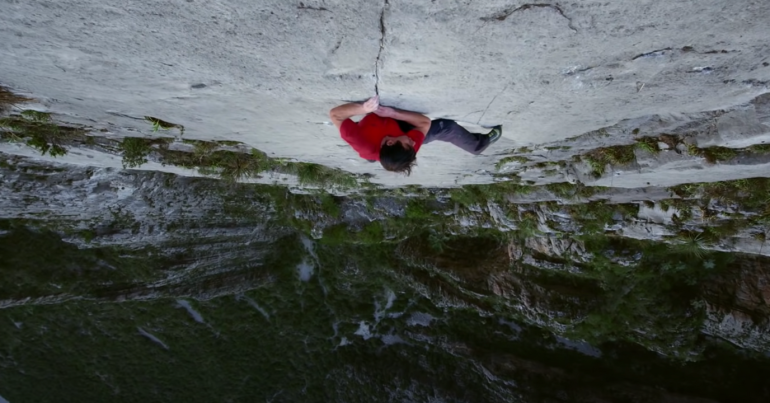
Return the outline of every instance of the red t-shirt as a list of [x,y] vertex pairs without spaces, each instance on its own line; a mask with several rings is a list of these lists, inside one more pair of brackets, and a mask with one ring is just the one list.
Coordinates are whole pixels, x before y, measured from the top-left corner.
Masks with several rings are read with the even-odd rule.
[[[350,119],[346,119],[342,124],[340,128],[341,137],[359,153],[360,157],[369,160],[380,160],[379,155],[382,139],[388,136],[396,137],[404,135],[395,119],[385,117],[381,117],[373,113],[369,113],[358,124]],[[418,152],[426,136],[421,132],[414,129],[405,134],[414,141],[414,151]]]

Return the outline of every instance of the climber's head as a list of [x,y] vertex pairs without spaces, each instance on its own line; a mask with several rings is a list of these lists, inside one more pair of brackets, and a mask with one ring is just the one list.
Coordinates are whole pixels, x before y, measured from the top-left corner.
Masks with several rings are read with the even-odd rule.
[[408,136],[402,135],[397,137],[391,136],[387,136],[382,140],[379,157],[381,164],[387,171],[403,173],[408,176],[411,172],[412,167],[415,165],[416,153],[414,146],[415,142]]

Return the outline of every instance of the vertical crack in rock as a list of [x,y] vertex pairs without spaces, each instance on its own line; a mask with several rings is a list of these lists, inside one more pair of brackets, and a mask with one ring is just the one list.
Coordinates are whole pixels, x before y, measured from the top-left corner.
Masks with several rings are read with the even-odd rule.
[[380,27],[381,35],[379,48],[377,56],[375,62],[375,94],[379,96],[379,70],[381,54],[384,47],[385,35],[386,35],[385,18],[385,12],[389,5],[389,0],[385,0],[381,11],[380,20]]
[[482,119],[492,104],[496,99],[498,97],[508,88],[509,84],[505,84],[507,85],[496,95],[493,98],[487,106],[480,117],[477,122],[477,124],[480,124],[481,119]]
[[540,3],[528,3],[515,8],[510,8],[488,17],[482,17],[481,20],[486,22],[494,20],[503,21],[516,12],[523,11],[535,8],[551,8],[557,12],[568,21],[568,27],[575,32],[579,32],[573,25],[572,19],[566,15],[562,8],[558,4]]

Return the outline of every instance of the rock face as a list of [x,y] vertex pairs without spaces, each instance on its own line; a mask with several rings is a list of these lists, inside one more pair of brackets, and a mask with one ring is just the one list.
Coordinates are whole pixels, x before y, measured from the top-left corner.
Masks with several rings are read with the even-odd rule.
[[[3,57],[0,63],[1,83],[39,100],[38,107],[51,111],[66,122],[89,125],[115,136],[152,135],[146,115],[184,126],[186,138],[241,141],[277,157],[290,158],[376,175],[375,182],[389,185],[418,184],[433,186],[490,182],[496,156],[515,146],[555,142],[627,121],[652,119],[662,126],[687,124],[699,113],[744,105],[767,90],[770,69],[764,56],[768,50],[766,26],[770,19],[770,5],[762,1],[639,2],[633,1],[512,4],[504,1],[466,2],[442,1],[416,3],[402,0],[303,2],[198,1],[147,5],[113,0],[66,1],[51,5],[38,2],[6,2],[0,21]],[[360,159],[338,136],[325,113],[341,101],[362,99],[380,93],[383,103],[459,120],[470,126],[503,124],[505,137],[483,157],[473,157],[445,144],[431,144],[420,151],[420,164],[411,178],[395,177]],[[768,135],[763,115],[747,109],[722,116],[717,120],[718,136],[702,140],[710,145],[729,133],[729,147],[740,143],[742,137]],[[617,144],[614,134],[603,145]]]
[[732,267],[730,271],[725,273],[706,286],[709,303],[707,307],[707,321],[704,327],[704,333],[727,340],[744,348],[753,348],[760,346],[767,346],[770,339],[768,335],[770,331],[768,320],[768,315],[770,311],[770,270],[763,261],[742,260]]
[[[628,220],[652,208],[602,204],[555,205],[552,201],[513,203],[518,195],[508,194],[478,204],[464,205],[439,191],[423,197],[388,194],[338,197],[316,194],[293,194],[285,188],[158,173],[42,164],[29,159],[4,155],[0,169],[0,276],[0,307],[13,324],[0,333],[4,345],[17,346],[2,356],[2,395],[15,400],[46,400],[28,376],[69,376],[66,389],[46,389],[83,400],[148,398],[161,394],[173,400],[228,393],[239,373],[266,372],[277,375],[242,382],[248,395],[287,395],[286,401],[315,400],[313,393],[325,394],[322,400],[343,401],[359,395],[384,396],[376,401],[424,400],[437,394],[447,401],[536,401],[587,399],[689,402],[722,401],[737,389],[743,401],[764,401],[764,375],[770,365],[762,355],[770,346],[767,325],[767,258],[755,255],[730,254],[696,246],[689,248],[619,236]],[[215,381],[205,392],[182,381],[198,375]],[[202,359],[217,361],[216,370],[191,364]],[[118,354],[134,357],[126,360],[97,359]],[[321,392],[305,392],[297,381]],[[161,380],[154,376],[152,370],[168,374]],[[309,362],[300,369],[286,363]],[[45,347],[26,348],[30,340]],[[609,197],[627,197],[614,190]]]
[[[333,401],[552,402],[556,401],[665,402],[769,402],[770,298],[767,195],[770,190],[770,73],[767,1],[509,3],[502,1],[262,1],[232,0],[153,2],[106,0],[5,1],[0,12],[0,303],[7,325],[0,327],[0,401]],[[394,176],[356,156],[328,121],[328,108],[377,94],[385,104],[457,120],[472,130],[502,123],[504,137],[483,156],[472,156],[441,142],[424,146],[412,177]]]

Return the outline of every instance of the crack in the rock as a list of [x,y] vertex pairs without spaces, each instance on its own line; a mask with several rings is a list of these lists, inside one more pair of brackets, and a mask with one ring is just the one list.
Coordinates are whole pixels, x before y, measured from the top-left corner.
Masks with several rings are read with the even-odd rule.
[[302,2],[300,2],[300,5],[296,7],[298,8],[297,9],[305,10],[322,11],[332,12],[330,10],[324,7],[319,7],[307,6]]
[[686,53],[693,52],[700,54],[724,54],[736,52],[740,52],[736,50],[718,49],[706,51],[702,51],[700,52],[696,50],[693,46],[685,46],[681,48],[681,51]]
[[333,54],[338,50],[342,43],[344,38],[342,38],[338,40],[334,48],[332,49],[331,54]]
[[122,117],[131,119],[136,120],[140,120],[142,121],[146,119],[142,118],[136,117],[121,113],[113,111],[106,111],[106,113],[115,116]]
[[591,70],[595,67],[590,66],[589,67],[579,68],[569,70],[563,73],[562,74],[566,76],[570,76],[574,75],[578,73],[583,73]]
[[698,51],[692,46],[685,46],[680,49],[679,48],[667,47],[636,55],[630,60],[635,60],[644,57],[661,55],[668,51],[680,51],[683,53],[692,53],[704,55],[719,54],[725,54],[729,53],[740,52],[736,50],[732,50],[720,49],[705,51]]
[[483,112],[485,110],[475,110],[477,111],[473,111],[468,113],[461,118],[461,119],[465,119],[467,117],[471,115],[479,112]]
[[377,56],[375,62],[375,94],[379,96],[379,68],[382,50],[384,49],[384,43],[386,34],[385,19],[385,12],[389,5],[389,0],[385,0],[381,11],[380,20],[380,29],[381,33],[380,44]]
[[497,14],[487,17],[482,17],[481,20],[486,22],[494,20],[503,21],[516,12],[523,11],[535,8],[551,8],[557,12],[568,21],[568,27],[575,32],[579,32],[573,25],[572,18],[568,17],[563,10],[558,4],[542,3],[528,3],[515,8],[509,8]]
[[766,86],[770,85],[770,80],[769,80],[748,79],[741,82],[741,83],[745,85],[756,86]]
[[666,47],[668,48],[659,49],[649,52],[637,55],[630,60],[635,60],[640,58],[643,57],[650,56],[667,51],[671,51],[673,49],[670,47]]
[[477,122],[478,125],[484,116],[485,114],[496,99],[508,88],[509,84],[505,84],[507,85],[496,95],[493,98],[487,106],[486,108],[480,117]]

